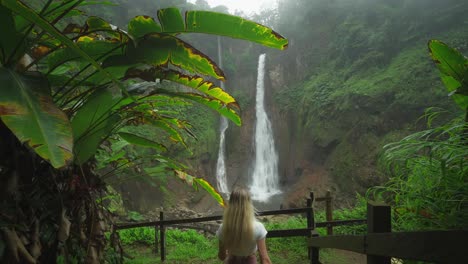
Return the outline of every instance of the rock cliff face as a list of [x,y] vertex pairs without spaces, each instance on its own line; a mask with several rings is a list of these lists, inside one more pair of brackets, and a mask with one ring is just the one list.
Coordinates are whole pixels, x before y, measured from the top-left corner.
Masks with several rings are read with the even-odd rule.
[[[407,130],[423,112],[425,106],[419,103],[399,99],[396,94],[383,92],[373,96],[356,93],[352,93],[329,103],[328,109],[322,109],[326,114],[310,113],[300,107],[285,109],[280,97],[289,92],[294,92],[287,80],[291,78],[290,69],[285,68],[282,64],[274,63],[267,59],[266,65],[268,73],[265,80],[265,105],[273,127],[276,147],[279,155],[279,166],[280,184],[284,192],[282,207],[299,207],[311,190],[321,197],[328,189],[333,192],[339,204],[348,204],[355,199],[356,192],[363,194],[369,187],[381,184],[385,179],[377,169],[378,156],[384,144],[399,139],[411,130]],[[246,75],[233,77],[228,86],[240,88],[238,99],[243,106],[242,111],[243,126],[239,127],[230,126],[227,132],[226,163],[230,186],[237,184],[248,184],[253,157],[253,142],[255,115],[255,91],[256,71]],[[302,97],[292,104],[303,105]],[[443,97],[438,95],[433,97],[435,102]],[[428,74],[430,83],[436,77]],[[423,67],[431,67],[426,63]]]
[[[279,167],[280,185],[284,193],[281,203],[283,207],[296,207],[301,206],[310,191],[315,191],[320,195],[333,186],[324,167],[323,163],[325,159],[322,153],[317,152],[311,144],[312,140],[305,138],[297,132],[298,122],[297,118],[294,114],[280,111],[274,96],[276,92],[284,87],[284,73],[280,65],[269,65],[267,60],[267,73],[265,77],[265,106],[273,127],[276,147],[279,157]],[[254,154],[255,102],[256,72],[246,76],[231,78],[235,81],[229,82],[226,86],[240,88],[242,95],[239,99],[242,107],[242,119],[243,123],[241,127],[237,127],[231,124],[226,135],[226,158],[228,181],[228,185],[232,186],[237,184],[248,185],[250,178]]]

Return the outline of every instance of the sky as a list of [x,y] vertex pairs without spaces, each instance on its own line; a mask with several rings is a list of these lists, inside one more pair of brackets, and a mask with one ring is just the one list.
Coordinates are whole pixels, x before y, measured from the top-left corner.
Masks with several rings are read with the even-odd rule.
[[[219,5],[223,5],[228,7],[230,13],[234,13],[236,10],[240,10],[247,14],[250,14],[258,11],[263,8],[267,8],[271,9],[276,4],[277,0],[206,0],[212,8]],[[197,0],[189,0],[189,2],[194,2]]]

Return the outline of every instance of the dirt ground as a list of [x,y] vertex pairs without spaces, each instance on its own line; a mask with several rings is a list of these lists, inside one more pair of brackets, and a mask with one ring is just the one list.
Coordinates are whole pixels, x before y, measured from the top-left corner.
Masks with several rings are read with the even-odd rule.
[[366,255],[356,253],[348,251],[332,249],[328,249],[328,251],[333,257],[332,259],[328,260],[322,260],[322,264],[366,264],[367,260]]

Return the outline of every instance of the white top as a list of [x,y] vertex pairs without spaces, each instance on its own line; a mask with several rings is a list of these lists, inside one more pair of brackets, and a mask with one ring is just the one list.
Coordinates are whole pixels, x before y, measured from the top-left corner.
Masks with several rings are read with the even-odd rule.
[[[257,251],[257,241],[265,238],[267,234],[267,231],[262,223],[255,221],[254,224],[253,228],[254,240],[244,242],[247,244],[244,251],[242,249],[232,248],[228,251],[230,255],[239,256],[247,256],[251,255]],[[222,242],[222,223],[216,233],[216,235]]]

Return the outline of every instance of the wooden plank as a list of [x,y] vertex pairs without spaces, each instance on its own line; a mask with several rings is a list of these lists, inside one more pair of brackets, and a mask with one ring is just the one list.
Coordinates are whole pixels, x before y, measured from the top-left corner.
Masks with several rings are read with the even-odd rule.
[[434,231],[414,232],[382,233],[368,234],[367,242],[368,244],[367,252],[371,253],[375,255],[391,256],[403,259],[427,261],[441,263],[468,263],[467,244],[468,246],[468,230],[457,230],[453,231]]
[[310,238],[308,243],[309,247],[328,248],[332,248],[351,251],[359,253],[365,254],[365,235],[332,235],[334,236],[314,237]]
[[[162,221],[163,226],[164,225],[183,224],[190,223],[203,222],[221,220],[223,216],[210,216],[208,217],[195,218],[185,219],[166,220]],[[122,224],[118,224],[116,225],[116,229],[127,229],[131,228],[144,227],[157,225],[161,225],[161,221],[153,221],[149,222],[135,223]]]
[[268,238],[283,237],[295,237],[300,236],[305,237],[309,235],[310,233],[310,229],[305,228],[303,229],[296,229],[278,230],[274,230],[268,231],[267,236]]
[[[391,209],[388,205],[371,201],[368,201],[367,208],[367,217],[368,223],[367,221],[368,233],[370,234],[374,233],[378,233],[391,232]],[[379,255],[371,254],[367,254],[367,264],[391,264],[391,257]]]
[[368,224],[366,219],[353,219],[351,220],[336,220],[328,222],[320,222],[316,223],[316,228],[332,226],[352,225]]
[[[221,214],[216,216],[211,216],[196,218],[180,219],[168,220],[164,220],[163,225],[184,224],[191,223],[204,222],[222,220]],[[260,212],[256,215],[263,216],[271,215],[286,214],[293,214],[306,213],[309,208],[293,208],[295,209],[276,210]],[[149,221],[151,222],[131,223],[120,223],[115,225],[116,230],[119,230],[133,228],[153,226],[162,224],[159,221]]]
[[309,247],[332,248],[346,250],[364,254],[379,256],[400,258],[410,260],[416,260],[440,263],[468,263],[468,254],[466,254],[466,246],[468,243],[468,230],[453,230],[451,231],[435,231],[413,232],[377,233],[359,236],[351,235],[338,235],[314,238],[316,237],[311,238],[308,243]]
[[275,215],[282,214],[295,214],[306,213],[308,209],[309,208],[295,208],[291,209],[287,209],[275,210],[259,212],[256,214],[259,216]]

